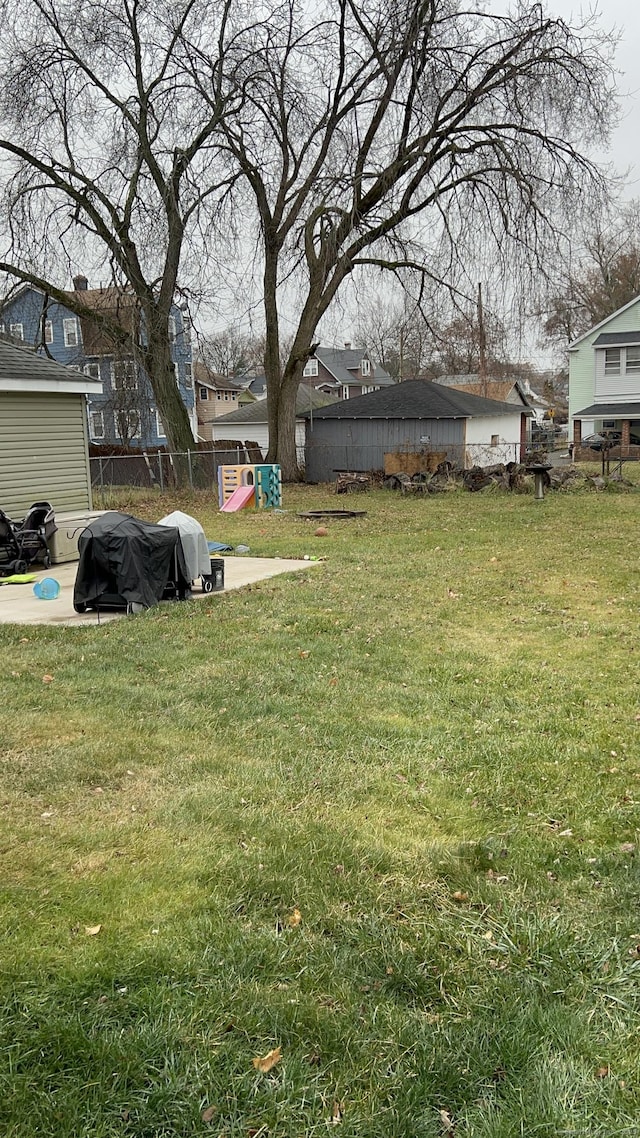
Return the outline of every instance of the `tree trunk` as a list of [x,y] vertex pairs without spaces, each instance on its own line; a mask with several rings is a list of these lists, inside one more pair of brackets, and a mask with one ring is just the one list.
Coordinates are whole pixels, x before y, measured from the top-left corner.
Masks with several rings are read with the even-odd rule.
[[300,481],[300,470],[297,457],[295,434],[296,422],[296,405],[298,386],[298,378],[296,376],[282,382],[278,394],[277,416],[278,420],[278,428],[276,457],[272,461],[280,464],[283,482]]
[[[152,324],[147,343],[142,350],[144,364],[153,392],[157,409],[162,420],[167,439],[168,448],[171,452],[181,454],[197,450],[188,414],[178,386],[168,338],[168,330],[163,336]],[[189,464],[187,458],[174,462],[177,484],[181,486],[186,485],[189,479]]]

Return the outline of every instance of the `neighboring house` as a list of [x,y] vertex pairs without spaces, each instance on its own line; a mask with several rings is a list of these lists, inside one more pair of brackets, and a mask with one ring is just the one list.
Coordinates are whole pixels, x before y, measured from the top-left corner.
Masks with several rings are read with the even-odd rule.
[[34,501],[49,500],[58,512],[91,509],[91,483],[89,467],[86,400],[100,397],[100,384],[98,380],[41,357],[32,351],[0,340],[0,506],[10,517],[22,516]]
[[388,387],[354,400],[340,402],[307,416],[305,456],[306,477],[309,482],[330,482],[339,470],[364,471],[385,469],[385,453],[418,453],[444,456],[458,468],[521,460],[526,442],[526,423],[532,412],[521,405],[481,398],[463,391],[424,380],[412,380]]
[[489,378],[483,381],[477,374],[464,374],[460,375],[446,375],[435,377],[433,381],[441,385],[458,389],[477,396],[508,403],[532,410],[531,421],[541,424],[550,407],[550,403],[533,390],[528,379],[512,376],[499,379]]
[[[249,441],[257,444],[265,457],[268,450],[269,442],[268,415],[268,400],[262,399],[240,408],[236,411],[215,420],[212,425],[213,445],[218,440],[236,440],[242,443]],[[331,396],[300,384],[296,404],[296,445],[299,464],[304,462],[305,431],[305,414],[315,415],[316,411],[336,402]]]
[[[78,275],[74,280],[74,291],[81,294],[83,304],[117,322],[130,335],[130,346],[117,346],[91,317],[77,317],[70,309],[45,297],[41,291],[27,284],[3,306],[0,332],[15,342],[22,341],[40,353],[101,383],[101,395],[89,395],[87,410],[90,440],[95,444],[116,443],[140,447],[166,445],[166,436],[149,381],[137,357],[137,349],[143,335],[135,300],[131,294],[112,288],[89,289],[87,278]],[[196,424],[192,371],[191,332],[188,316],[175,304],[170,319],[171,352],[178,386],[195,432]]]
[[640,439],[640,296],[630,302],[571,343],[569,349],[569,436],[578,448],[582,439],[595,433],[612,432],[626,453],[634,439]]
[[323,391],[337,399],[345,400],[373,392],[394,385],[394,381],[383,368],[373,362],[367,352],[361,349],[352,349],[350,344],[346,343],[344,349],[318,347],[305,365],[302,375],[302,383]]
[[[217,375],[210,370],[204,362],[198,360],[194,365],[194,379],[196,408],[198,427],[198,440],[211,442],[213,421],[238,409],[242,401],[246,401],[247,397],[243,389],[238,383]],[[254,397],[249,395],[248,400],[253,403]]]

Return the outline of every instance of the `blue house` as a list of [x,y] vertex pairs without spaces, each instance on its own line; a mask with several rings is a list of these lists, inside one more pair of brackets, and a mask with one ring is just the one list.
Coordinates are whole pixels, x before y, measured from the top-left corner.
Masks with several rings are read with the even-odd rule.
[[[89,289],[86,276],[76,276],[73,281],[75,293],[82,293],[82,303],[96,312],[97,319],[76,316],[72,311],[31,285],[25,285],[2,308],[0,334],[16,342],[24,342],[39,353],[102,382],[102,395],[88,395],[87,406],[89,437],[94,444],[118,444],[141,448],[166,445],[166,437],[149,380],[143,368],[136,348],[144,334],[133,295],[113,288]],[[195,435],[197,427],[194,393],[190,321],[187,314],[174,304],[169,321],[172,357],[179,391],[188,413]],[[98,319],[101,314],[116,322],[127,333],[128,342],[124,347],[103,328]]]

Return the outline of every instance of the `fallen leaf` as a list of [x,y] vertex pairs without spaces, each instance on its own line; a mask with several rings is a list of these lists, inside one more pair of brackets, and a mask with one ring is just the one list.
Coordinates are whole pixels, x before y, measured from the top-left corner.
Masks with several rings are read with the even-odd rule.
[[459,598],[460,594],[459,593],[454,591],[450,588],[447,589],[447,594],[449,598],[456,599],[454,598]]
[[282,1058],[280,1046],[267,1053],[264,1057],[257,1057],[253,1058],[252,1062],[255,1069],[263,1073],[268,1073]]
[[294,908],[293,912],[291,914],[287,920],[288,925],[293,928],[297,927],[302,921],[302,914],[298,908]]
[[207,1123],[212,1121],[217,1112],[217,1108],[215,1105],[211,1105],[202,1111],[201,1116],[202,1121]]
[[448,1110],[440,1109],[439,1114],[440,1121],[444,1132],[447,1134],[454,1134],[454,1122]]
[[310,655],[310,651],[308,650],[302,650],[298,652],[301,659],[305,659],[309,657]]
[[621,853],[633,853],[635,850],[635,844],[632,842],[626,842],[621,844],[619,848]]
[[100,933],[102,927],[101,923],[97,925],[88,927],[85,927],[85,934],[88,936],[94,936]]
[[595,1077],[599,1079],[605,1078],[610,1075],[610,1069],[608,1065],[600,1066],[595,1073]]
[[46,811],[42,813],[40,817],[45,820],[50,818],[54,816],[52,811]]
[[46,674],[42,677],[42,681],[44,684],[48,684],[52,682],[54,677],[50,674]]
[[558,836],[563,837],[571,837],[573,836],[573,832],[571,828],[566,828],[565,830],[561,831],[560,831]]
[[469,900],[469,896],[467,892],[461,891],[459,890],[452,893],[452,899],[458,903],[462,903]]
[[338,1101],[334,1101],[332,1107],[331,1120],[330,1118],[331,1124],[336,1125],[342,1122],[344,1111],[344,1104]]

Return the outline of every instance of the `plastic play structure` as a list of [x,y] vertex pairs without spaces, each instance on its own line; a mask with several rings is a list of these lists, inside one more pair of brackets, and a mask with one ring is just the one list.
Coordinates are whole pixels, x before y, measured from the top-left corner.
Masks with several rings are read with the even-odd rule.
[[233,512],[251,505],[258,509],[278,508],[281,504],[281,491],[282,483],[280,466],[276,464],[245,464],[229,466],[219,466],[218,473],[219,505],[222,512]]

